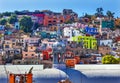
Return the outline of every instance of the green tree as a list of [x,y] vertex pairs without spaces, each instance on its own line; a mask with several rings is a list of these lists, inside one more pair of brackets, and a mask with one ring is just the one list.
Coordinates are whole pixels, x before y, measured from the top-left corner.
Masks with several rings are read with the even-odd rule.
[[2,13],[3,15],[4,16],[11,16],[12,12],[6,12]]
[[117,58],[117,59],[120,64],[120,56],[118,54],[119,58]]
[[39,10],[35,10],[34,12],[35,14],[39,14],[41,12]]
[[10,24],[7,23],[5,26],[6,28],[10,28]]
[[16,10],[15,9],[14,14],[16,14],[16,15],[20,14],[20,12]]
[[95,13],[96,18],[97,17],[101,17],[104,16],[103,12],[103,8],[101,7],[96,9],[97,13]]
[[16,54],[12,57],[15,59],[22,59],[22,55],[20,54]]
[[118,64],[119,62],[114,56],[110,55],[106,55],[102,57],[102,63],[105,64]]
[[4,17],[3,16],[2,12],[1,14],[0,12],[0,18]]
[[21,30],[23,30],[25,32],[31,32],[31,30],[33,23],[31,17],[27,16],[23,16],[20,20],[20,24]]
[[6,25],[7,21],[6,19],[1,19],[0,21],[0,25]]
[[12,15],[8,20],[9,23],[12,24],[13,24],[18,21],[17,16],[16,15]]
[[69,20],[64,23],[66,24],[71,24],[72,22],[72,20]]
[[34,23],[34,29],[38,29],[36,28],[40,27],[40,24],[38,23]]
[[84,17],[91,19],[91,15],[90,15],[86,13]]
[[115,13],[108,10],[106,13],[109,18],[109,19],[113,18]]

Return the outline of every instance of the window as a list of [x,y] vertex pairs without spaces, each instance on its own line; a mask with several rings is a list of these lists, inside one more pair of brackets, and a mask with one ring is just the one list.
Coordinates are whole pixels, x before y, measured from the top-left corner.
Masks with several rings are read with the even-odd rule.
[[57,22],[55,20],[52,22]]
[[109,50],[108,46],[106,49]]
[[52,26],[52,24],[48,24],[48,26]]
[[9,44],[9,42],[5,42],[8,44]]
[[12,40],[12,42],[15,42],[15,40]]
[[34,56],[34,54],[31,55]]
[[51,23],[51,21],[47,21],[50,23]]
[[63,22],[63,20],[60,20],[60,22]]
[[33,43],[35,41],[33,40],[29,41]]
[[14,52],[11,52],[12,55]]
[[15,45],[15,43],[11,43],[14,45]]
[[9,48],[9,45],[5,45],[5,48]]

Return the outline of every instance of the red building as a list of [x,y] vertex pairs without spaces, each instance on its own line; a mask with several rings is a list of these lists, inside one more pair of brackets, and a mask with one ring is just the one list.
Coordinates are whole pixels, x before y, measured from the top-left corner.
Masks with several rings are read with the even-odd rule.
[[42,51],[43,56],[43,60],[49,60],[50,57],[48,52],[46,51]]

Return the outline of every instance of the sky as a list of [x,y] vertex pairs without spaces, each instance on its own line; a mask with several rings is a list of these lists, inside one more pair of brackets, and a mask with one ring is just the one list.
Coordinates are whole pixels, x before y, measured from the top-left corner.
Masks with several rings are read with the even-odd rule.
[[90,14],[94,14],[95,13],[97,8],[102,7],[104,11],[104,14],[106,14],[106,11],[109,10],[113,12],[115,12],[115,17],[118,17],[116,16],[120,17],[120,0],[0,0],[0,12],[3,12],[8,11],[12,12],[16,10],[20,11],[24,10],[28,10],[32,11],[37,10],[50,10],[56,12],[62,12],[63,9],[71,9],[77,13],[78,13],[79,16],[81,16],[86,13]]

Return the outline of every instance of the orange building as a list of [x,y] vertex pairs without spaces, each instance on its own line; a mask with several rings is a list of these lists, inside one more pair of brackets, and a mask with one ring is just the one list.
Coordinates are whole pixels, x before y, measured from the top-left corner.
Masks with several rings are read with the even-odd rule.
[[33,83],[33,79],[31,78],[33,78],[33,74],[29,73],[30,74],[10,74],[9,77],[9,83]]
[[70,21],[71,16],[69,15],[45,15],[44,18],[44,25],[43,23],[44,26],[55,25],[60,23],[60,24],[68,21],[69,19]]
[[34,46],[28,46],[27,49],[27,51],[22,51],[23,60],[24,59],[33,59],[37,58],[37,56],[36,51],[35,53],[36,47]]

